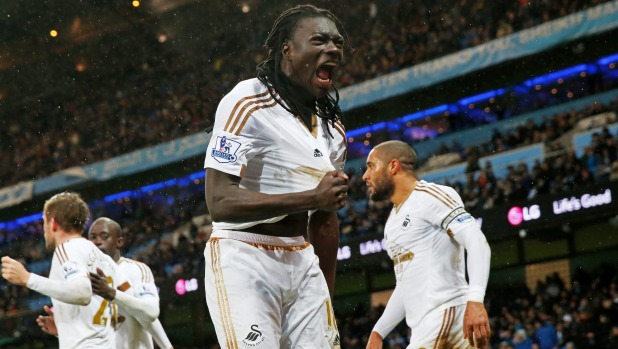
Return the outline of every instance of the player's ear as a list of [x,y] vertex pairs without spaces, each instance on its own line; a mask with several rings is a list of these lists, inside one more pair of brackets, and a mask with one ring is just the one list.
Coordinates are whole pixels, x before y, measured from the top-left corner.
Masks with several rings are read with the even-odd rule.
[[291,47],[288,42],[284,42],[282,46],[282,54],[283,58],[289,59],[291,55]]
[[124,237],[120,236],[122,237],[118,237],[116,241],[117,248],[121,249],[124,245]]
[[400,162],[396,159],[394,159],[390,161],[389,166],[389,172],[393,175],[400,170],[401,166]]
[[58,230],[58,225],[55,219],[55,218],[51,217],[53,218],[50,218],[50,221],[49,221],[51,225],[52,231],[54,231],[54,232]]

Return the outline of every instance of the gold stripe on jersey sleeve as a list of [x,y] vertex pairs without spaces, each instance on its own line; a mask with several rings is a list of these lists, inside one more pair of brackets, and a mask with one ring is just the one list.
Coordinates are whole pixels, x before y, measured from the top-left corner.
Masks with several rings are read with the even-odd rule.
[[435,349],[439,348],[438,345],[439,342],[443,332],[447,315],[447,311],[445,308],[444,312],[442,324],[437,337],[434,342],[433,349]]
[[137,262],[136,263],[139,268],[140,268],[142,276],[142,281],[143,283],[147,283],[148,281],[148,277],[147,272],[143,263]]
[[443,199],[432,192],[422,187],[417,186],[414,190],[424,192],[432,196],[441,202],[446,206],[451,209],[455,208],[450,205],[450,204],[443,200]]
[[446,230],[447,234],[452,238],[454,238],[454,234],[450,228]]
[[346,149],[344,153],[344,162],[347,158],[347,151],[348,147],[346,134],[345,132],[345,128],[342,123],[338,120],[335,123],[335,128],[337,131],[342,137],[344,141],[344,144]]
[[57,248],[54,252],[54,253],[60,264],[61,265],[65,263],[63,262],[61,257],[58,251],[58,250]]
[[249,100],[262,98],[268,94],[268,91],[265,91],[265,92],[258,94],[250,96],[245,97],[241,99],[237,102],[229,116],[224,128],[224,131],[227,131],[231,121],[233,120],[237,110],[245,101]]
[[149,283],[154,283],[154,277],[151,270],[150,270],[149,266],[143,263],[142,263],[144,267],[146,275],[146,282]]
[[63,242],[59,247],[59,251],[61,255],[62,255],[64,259],[63,264],[67,262],[69,260],[68,253],[67,253]]
[[335,127],[334,128],[339,132],[345,141],[346,139],[346,143],[347,145],[347,140],[345,132],[345,128],[341,122],[337,120],[335,123]]
[[240,134],[240,133],[244,127],[250,116],[257,110],[261,109],[270,108],[276,105],[278,101],[274,100],[271,96],[271,98],[261,101],[265,103],[270,102],[271,103],[258,105],[252,108],[248,111],[246,112],[242,122],[239,126],[234,133],[236,135]]
[[264,103],[270,102],[273,98],[272,96],[268,96],[268,98],[265,97],[260,99],[252,99],[247,103],[243,105],[237,113],[233,116],[234,122],[227,128],[223,130],[231,133],[235,133],[233,131],[237,126],[240,120],[242,120],[246,114],[247,109],[254,105],[258,105]]
[[451,205],[452,205],[451,209],[460,205],[446,193],[446,192],[435,186],[430,184],[429,185],[425,184],[420,184],[421,187],[432,192],[441,197]]
[[460,204],[455,200],[447,193],[443,190],[436,186],[432,184],[426,185],[428,184],[421,184],[423,187],[433,191],[437,194],[441,196],[455,207],[460,206]]
[[211,239],[211,251],[212,267],[215,278],[215,282],[217,294],[217,301],[222,325],[226,339],[227,347],[231,349],[237,349],[238,346],[232,320],[226,291],[221,267],[219,239]]

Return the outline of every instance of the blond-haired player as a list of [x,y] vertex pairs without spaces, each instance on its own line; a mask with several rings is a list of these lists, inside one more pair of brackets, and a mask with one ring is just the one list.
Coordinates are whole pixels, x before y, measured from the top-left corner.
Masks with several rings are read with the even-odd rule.
[[[374,327],[367,345],[368,349],[382,348],[383,339],[404,317],[412,332],[408,349],[431,348],[484,348],[488,344],[490,333],[487,313],[483,303],[490,268],[490,249],[485,237],[472,216],[465,211],[461,198],[453,188],[417,180],[414,170],[416,155],[410,146],[401,141],[389,141],[376,146],[367,157],[367,169],[363,176],[372,200],[389,199],[394,205],[386,224],[384,231],[388,254],[393,259],[396,276],[396,286],[383,314]],[[468,253],[467,264],[469,283],[465,279],[465,267],[464,248]]]
[[[116,328],[116,349],[152,349],[154,340],[161,349],[170,349],[172,346],[160,322],[157,318],[159,314],[159,299],[153,275],[150,269],[146,264],[120,256],[120,250],[124,244],[124,239],[121,227],[116,221],[103,217],[94,221],[89,230],[88,237],[100,250],[112,258],[118,265],[117,274],[117,286],[116,290],[105,283],[105,275],[91,274],[91,280],[93,287],[93,291],[118,306],[118,317]],[[46,309],[50,316],[39,316],[37,322],[43,331],[50,334],[55,334],[53,314]]]
[[116,315],[116,306],[99,296],[93,294],[88,274],[98,269],[105,273],[107,282],[113,286],[116,268],[116,264],[110,257],[102,253],[93,243],[82,237],[82,233],[89,218],[89,210],[87,205],[78,194],[65,192],[56,195],[45,202],[43,214],[45,244],[48,250],[54,251],[49,278],[44,277],[28,272],[22,264],[7,256],[2,258],[2,276],[13,284],[23,286],[47,296],[51,297],[54,309],[60,349],[116,348],[112,321]]

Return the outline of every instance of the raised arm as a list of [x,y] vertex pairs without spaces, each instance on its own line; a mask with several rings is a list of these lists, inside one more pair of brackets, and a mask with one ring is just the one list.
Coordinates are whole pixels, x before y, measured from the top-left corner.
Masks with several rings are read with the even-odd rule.
[[86,276],[78,276],[68,280],[56,280],[47,278],[27,271],[23,264],[5,255],[2,259],[2,276],[10,282],[19,286],[25,286],[32,290],[65,303],[76,305],[88,305],[91,300],[91,289],[90,282]]

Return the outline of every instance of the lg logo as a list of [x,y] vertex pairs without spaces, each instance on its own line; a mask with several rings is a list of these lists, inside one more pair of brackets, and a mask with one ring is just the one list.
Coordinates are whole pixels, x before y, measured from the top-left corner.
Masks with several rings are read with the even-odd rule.
[[507,215],[508,220],[511,225],[516,226],[520,225],[524,221],[529,221],[537,219],[541,217],[541,211],[539,205],[533,205],[529,207],[523,207],[523,208],[516,206],[510,209]]

